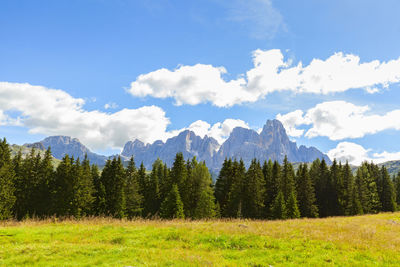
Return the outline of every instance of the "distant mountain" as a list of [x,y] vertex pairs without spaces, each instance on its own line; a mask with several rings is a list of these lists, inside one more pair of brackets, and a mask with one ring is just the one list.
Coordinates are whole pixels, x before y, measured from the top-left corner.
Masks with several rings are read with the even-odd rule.
[[227,140],[220,146],[214,138],[206,136],[202,138],[198,136],[193,132],[188,130],[182,132],[177,136],[169,139],[164,143],[161,141],[157,141],[152,144],[145,144],[139,140],[131,141],[125,144],[124,148],[121,155],[126,158],[133,156],[138,164],[142,161],[147,168],[150,168],[152,163],[159,158],[171,166],[177,152],[182,152],[186,159],[196,156],[198,160],[207,162],[206,163],[213,172],[219,170],[225,158],[232,158],[243,159],[247,167],[254,157],[262,161],[270,159],[282,162],[286,154],[290,162],[313,162],[316,158],[325,159],[329,165],[331,161],[328,156],[313,147],[308,148],[304,146],[297,147],[295,142],[290,141],[282,124],[277,120],[268,120],[260,134],[253,130],[238,127],[234,129]]
[[99,165],[104,165],[108,157],[91,152],[91,151],[76,138],[72,138],[68,136],[50,136],[39,142],[31,144],[25,144],[24,146],[29,148],[33,147],[44,150],[51,146],[52,156],[57,159],[61,159],[67,154],[74,157],[75,159],[79,157],[82,160],[85,156],[86,153],[90,162]]
[[206,136],[203,138],[197,136],[193,131],[186,130],[173,137],[168,139],[165,143],[159,140],[151,144],[145,144],[137,139],[126,143],[121,154],[125,158],[134,157],[138,165],[143,162],[146,168],[150,168],[154,161],[158,158],[162,159],[168,166],[171,166],[175,158],[177,152],[182,152],[185,159],[193,158],[195,156],[200,161],[205,161],[208,166],[214,166],[214,156],[219,146],[218,142],[214,138]]
[[253,130],[239,127],[234,129],[227,140],[223,143],[218,152],[217,166],[220,166],[225,158],[231,158],[242,159],[248,167],[253,158],[256,158],[262,162],[269,159],[282,162],[286,154],[290,162],[311,162],[318,158],[323,159],[330,165],[331,161],[328,156],[324,154],[314,147],[309,147],[301,146],[298,148],[295,142],[290,141],[281,122],[277,120],[268,120],[260,134]]
[[[23,159],[24,158],[25,158],[31,153],[32,147],[23,146],[14,144],[12,145],[10,145],[11,152],[11,156],[13,157],[17,155],[20,151]],[[41,149],[40,147],[35,147],[35,154],[39,153],[41,157],[44,157],[45,153],[45,149]],[[56,159],[53,155],[53,163],[56,167],[59,164],[60,160]]]

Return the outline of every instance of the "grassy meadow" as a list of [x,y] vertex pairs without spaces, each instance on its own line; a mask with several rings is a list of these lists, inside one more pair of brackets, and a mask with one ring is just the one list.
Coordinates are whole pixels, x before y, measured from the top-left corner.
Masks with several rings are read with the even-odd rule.
[[338,217],[323,219],[302,219],[283,221],[212,220],[208,221],[157,221],[137,220],[131,221],[102,218],[56,221],[51,219],[42,221],[28,220],[20,222],[10,221],[0,223],[0,266],[7,266],[271,266],[322,266],[326,265],[353,266],[400,266],[400,213],[382,213],[384,214],[349,217]]

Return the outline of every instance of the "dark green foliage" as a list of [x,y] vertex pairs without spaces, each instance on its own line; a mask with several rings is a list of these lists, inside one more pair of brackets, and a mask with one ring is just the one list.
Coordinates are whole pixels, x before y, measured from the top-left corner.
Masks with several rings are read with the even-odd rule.
[[297,172],[296,178],[297,198],[301,217],[305,217],[314,218],[318,217],[318,209],[315,203],[316,199],[315,194],[313,182],[309,174],[307,164],[301,164]]
[[179,192],[177,184],[173,184],[170,192],[164,200],[161,205],[160,212],[160,217],[166,219],[180,218],[184,218],[184,214],[183,205]]
[[273,203],[271,210],[271,214],[274,220],[275,219],[286,219],[287,217],[287,212],[285,200],[282,192],[280,191],[279,191]]
[[126,201],[125,191],[126,181],[126,173],[122,164],[121,158],[119,157],[112,160],[108,160],[102,172],[101,178],[101,182],[105,188],[105,194],[107,216],[108,215],[118,218],[122,218],[125,217]]
[[12,160],[9,147],[4,138],[0,145],[0,219],[57,216],[70,216],[79,217],[92,215],[134,218],[140,216],[154,218],[185,218],[198,219],[220,217],[238,218],[277,219],[376,213],[380,211],[395,211],[400,202],[400,173],[392,180],[385,167],[379,168],[376,164],[364,162],[358,169],[355,176],[347,163],[343,166],[334,160],[330,168],[323,159],[314,161],[309,170],[307,164],[300,164],[295,176],[293,166],[285,157],[282,166],[277,162],[264,162],[263,167],[254,158],[246,172],[243,161],[226,159],[214,187],[208,167],[202,162],[197,162],[196,158],[185,161],[182,154],[178,152],[171,170],[159,159],[154,162],[151,173],[147,174],[143,163],[137,170],[132,157],[125,169],[120,158],[115,158],[107,161],[101,174],[95,165],[91,166],[87,156],[83,161],[65,156],[54,171],[50,148],[42,156],[33,149],[24,159],[19,152]]
[[128,218],[139,217],[142,213],[142,206],[143,196],[139,194],[138,174],[133,157],[130,160],[126,170],[126,186],[125,190],[126,202],[126,214]]
[[227,207],[228,203],[229,194],[231,190],[233,176],[232,161],[231,159],[225,159],[224,161],[217,180],[215,186],[215,197],[220,207],[221,215],[222,216],[226,218],[229,212],[229,211]]
[[232,164],[231,175],[231,187],[228,193],[227,202],[223,216],[233,218],[237,217],[239,218],[243,217],[242,214],[242,207],[245,196],[245,191],[244,189],[245,185],[246,173],[246,169],[243,160],[239,162],[235,160]]
[[13,182],[14,178],[14,174],[13,167],[11,160],[11,155],[10,150],[5,138],[0,142],[0,220],[8,219],[12,217],[12,209],[14,205],[16,198],[14,195],[14,190],[15,190]]
[[245,179],[243,183],[243,199],[241,207],[241,214],[246,218],[261,218],[264,212],[265,183],[261,167],[259,162],[254,159],[251,163],[246,174]]
[[396,210],[396,195],[395,188],[386,168],[383,165],[381,169],[382,189],[381,197],[382,209],[384,211],[392,211],[392,212]]

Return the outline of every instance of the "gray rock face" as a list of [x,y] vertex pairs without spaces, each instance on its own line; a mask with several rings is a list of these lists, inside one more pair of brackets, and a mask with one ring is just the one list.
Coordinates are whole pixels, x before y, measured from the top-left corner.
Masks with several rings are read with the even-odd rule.
[[216,140],[207,136],[202,138],[187,130],[182,132],[178,136],[168,139],[165,144],[161,141],[146,145],[142,142],[138,140],[127,142],[121,154],[125,159],[134,156],[137,165],[142,161],[147,168],[151,168],[151,164],[158,158],[164,161],[167,165],[171,166],[177,152],[182,152],[186,159],[196,156],[198,160],[205,161],[208,167],[214,172],[220,169],[225,158],[230,158],[243,159],[244,163],[248,167],[252,159],[256,158],[262,162],[269,159],[282,162],[286,154],[290,162],[311,162],[318,158],[327,160],[328,165],[331,161],[329,157],[313,147],[308,148],[304,146],[297,147],[296,143],[290,141],[282,124],[277,120],[268,120],[260,134],[253,130],[238,127],[234,129],[227,140],[220,147]]
[[33,144],[27,144],[24,146],[38,148],[40,147],[46,149],[50,147],[54,158],[61,159],[67,154],[74,157],[75,159],[79,157],[82,161],[87,153],[89,161],[92,163],[100,165],[104,165],[107,157],[97,154],[92,152],[77,139],[66,136],[52,136],[48,137],[41,141]]
[[172,166],[177,152],[182,152],[185,159],[196,157],[198,161],[205,161],[208,167],[214,165],[214,155],[219,145],[217,141],[213,138],[206,136],[202,138],[196,135],[191,131],[187,130],[182,132],[177,136],[170,138],[164,143],[160,140],[155,142],[152,144],[145,144],[137,139],[126,143],[121,154],[125,158],[129,158],[133,156],[137,164],[143,163],[146,168],[150,168],[154,161],[158,158],[162,159],[168,166]]
[[241,128],[235,128],[227,140],[222,145],[217,154],[216,166],[212,166],[215,168],[222,165],[223,160],[226,158],[230,158],[243,159],[244,163],[248,167],[252,159],[256,158],[262,162],[265,160],[276,160],[281,163],[286,154],[290,162],[311,162],[318,158],[326,160],[329,165],[331,162],[330,158],[317,149],[313,147],[308,148],[304,146],[297,147],[295,142],[290,141],[281,122],[277,120],[268,120],[260,134],[253,130]]

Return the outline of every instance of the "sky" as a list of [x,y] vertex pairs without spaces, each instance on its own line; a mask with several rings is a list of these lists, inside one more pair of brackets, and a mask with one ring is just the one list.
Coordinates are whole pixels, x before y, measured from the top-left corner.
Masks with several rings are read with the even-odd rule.
[[332,158],[358,165],[364,160],[379,162],[400,159],[400,22],[398,18],[399,0],[339,0],[335,1],[315,0],[294,1],[288,0],[198,0],[194,1],[164,0],[41,0],[37,1],[1,0],[0,5],[0,136],[6,137],[9,143],[21,144],[38,141],[49,135],[65,135],[76,137],[93,151],[107,155],[118,153],[126,142],[136,138],[149,143],[159,139],[166,140],[187,128],[202,136],[212,136],[222,144],[234,127],[245,127],[259,131],[268,119],[279,119],[284,125],[291,139],[299,145],[315,146]]

